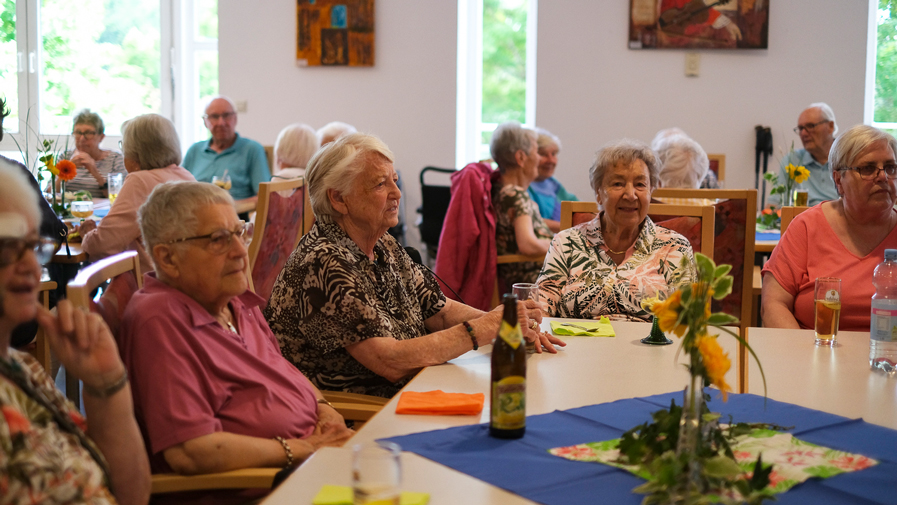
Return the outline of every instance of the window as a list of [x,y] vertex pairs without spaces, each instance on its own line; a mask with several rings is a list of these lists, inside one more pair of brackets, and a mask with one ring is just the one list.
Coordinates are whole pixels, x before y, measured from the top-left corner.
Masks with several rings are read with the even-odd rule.
[[470,162],[490,157],[488,144],[495,127],[502,122],[515,120],[531,127],[535,124],[535,73],[537,0],[459,0],[458,99],[456,165],[460,167]]
[[897,0],[871,0],[871,15],[869,41],[870,50],[868,52],[874,59],[868,63],[867,75],[866,122],[888,131],[892,134],[897,134]]
[[[185,146],[197,139],[202,97],[217,94],[218,82],[217,47],[217,0],[99,0],[88,5],[60,0],[0,0],[0,93],[7,101],[12,114],[4,121],[5,135],[0,148],[5,155],[20,159],[17,145],[27,146],[33,152],[38,142],[49,138],[64,143],[71,131],[73,114],[83,108],[90,108],[104,118],[106,137],[103,148],[117,148],[122,122],[144,113],[158,113],[173,120]],[[207,136],[203,129],[199,138]]]

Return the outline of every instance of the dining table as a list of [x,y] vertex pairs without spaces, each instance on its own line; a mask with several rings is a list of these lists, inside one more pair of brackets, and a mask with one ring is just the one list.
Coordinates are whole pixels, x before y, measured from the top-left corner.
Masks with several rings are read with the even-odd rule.
[[[688,377],[677,344],[653,347],[639,342],[651,330],[648,323],[612,322],[615,337],[563,337],[568,345],[556,354],[530,354],[527,361],[527,434],[519,441],[498,441],[487,436],[491,346],[485,346],[442,364],[422,370],[341,448],[323,448],[313,455],[263,501],[267,504],[310,504],[324,484],[351,486],[352,444],[388,439],[402,445],[403,490],[430,493],[429,504],[640,503],[642,496],[630,492],[642,480],[621,470],[594,463],[571,462],[545,454],[545,448],[563,444],[545,439],[598,441],[609,431],[615,433],[644,421],[648,413],[680,398]],[[730,395],[728,404],[721,401],[719,391],[709,389],[713,411],[734,412],[739,421],[755,422],[766,421],[797,425],[796,436],[837,446],[842,438],[881,459],[879,466],[825,480],[812,479],[777,498],[781,504],[824,503],[893,503],[892,489],[897,489],[897,462],[886,446],[897,445],[897,432],[891,429],[897,416],[897,379],[879,376],[862,365],[862,333],[843,332],[835,349],[819,349],[813,346],[812,330],[783,330],[750,328],[749,340],[763,363],[769,397],[764,397],[759,370],[752,361],[747,378],[750,394]],[[395,407],[402,392],[434,390],[486,394],[486,407],[479,415],[459,416],[397,415]],[[739,376],[736,339],[723,334],[718,340],[733,362],[725,379],[735,388]],[[541,484],[554,467],[562,468],[561,475],[546,487]],[[546,318],[541,327],[546,331],[550,322],[573,321]],[[502,481],[509,468],[519,478]]]
[[[51,263],[64,264],[81,264],[89,259],[89,255],[82,249],[80,237],[63,243],[59,248],[51,259]],[[108,198],[93,198],[94,207],[93,214],[90,218],[98,222],[107,215],[111,207],[111,205]],[[81,218],[73,217],[62,219],[71,230],[83,220]]]

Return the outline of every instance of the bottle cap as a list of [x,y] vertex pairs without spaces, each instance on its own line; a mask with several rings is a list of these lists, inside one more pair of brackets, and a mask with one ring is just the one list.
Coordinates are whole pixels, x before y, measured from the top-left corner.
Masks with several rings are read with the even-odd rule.
[[884,259],[888,261],[897,261],[897,249],[886,249],[884,252]]

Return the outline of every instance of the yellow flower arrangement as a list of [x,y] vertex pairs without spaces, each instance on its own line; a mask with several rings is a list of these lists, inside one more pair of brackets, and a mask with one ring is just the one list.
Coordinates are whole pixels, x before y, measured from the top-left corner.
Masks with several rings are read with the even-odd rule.
[[716,338],[703,333],[696,338],[696,346],[701,355],[707,376],[711,383],[717,387],[722,393],[723,400],[727,401],[727,393],[732,390],[725,380],[725,374],[730,370],[731,362],[727,353],[724,353]]
[[802,184],[804,182],[809,178],[810,174],[809,170],[802,166],[797,166],[789,163],[786,167],[786,173],[792,180],[798,184]]

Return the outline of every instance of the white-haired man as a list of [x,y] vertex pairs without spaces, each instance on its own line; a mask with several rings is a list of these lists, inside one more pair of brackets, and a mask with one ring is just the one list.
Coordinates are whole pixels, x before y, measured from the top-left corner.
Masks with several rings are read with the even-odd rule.
[[808,204],[814,206],[824,201],[838,199],[838,194],[832,178],[829,161],[829,152],[838,129],[833,111],[830,106],[821,102],[812,104],[800,113],[798,120],[798,126],[793,129],[798,134],[803,145],[803,149],[798,149],[783,158],[780,169],[779,180],[784,181],[787,176],[785,168],[788,164],[806,167],[810,173],[809,179],[800,185],[800,189],[807,190],[809,195]]
[[214,176],[223,176],[226,171],[232,182],[230,193],[235,200],[257,197],[259,182],[267,182],[271,178],[264,149],[258,142],[242,137],[236,132],[237,116],[233,102],[228,97],[218,96],[210,101],[203,116],[204,123],[211,133],[211,139],[198,142],[191,146],[184,157],[183,166],[194,175],[197,181],[212,182]]

